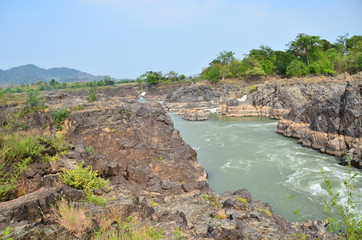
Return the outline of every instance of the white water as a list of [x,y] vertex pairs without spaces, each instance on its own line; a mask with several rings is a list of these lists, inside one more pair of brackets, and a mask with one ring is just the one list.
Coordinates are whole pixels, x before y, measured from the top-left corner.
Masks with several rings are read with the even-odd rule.
[[[287,138],[275,133],[277,121],[264,118],[230,118],[214,115],[209,121],[197,122],[184,121],[180,116],[170,113],[176,128],[179,129],[183,139],[197,151],[198,159],[209,174],[208,179],[211,187],[219,194],[226,191],[245,188],[251,191],[253,198],[267,202],[272,205],[275,212],[282,214],[291,220],[296,220],[292,211],[300,207],[302,220],[323,218],[327,215],[323,211],[323,201],[328,196],[321,171],[322,167],[326,175],[331,181],[335,191],[341,194],[341,204],[347,200],[347,191],[342,180],[349,178],[346,168],[337,164],[339,159],[302,146],[295,139]],[[356,211],[362,212],[362,197],[362,176],[360,170],[352,169],[353,173],[357,173],[356,182]]]

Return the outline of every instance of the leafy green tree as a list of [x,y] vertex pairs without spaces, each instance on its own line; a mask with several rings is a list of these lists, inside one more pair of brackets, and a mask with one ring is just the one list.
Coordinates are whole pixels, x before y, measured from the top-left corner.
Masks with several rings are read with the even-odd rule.
[[299,35],[298,33],[296,40],[293,41],[287,44],[289,46],[289,50],[288,51],[294,55],[301,61],[308,65],[312,62],[315,58],[317,54],[316,52],[320,50],[321,48],[322,43],[319,36],[310,36],[306,34],[302,33],[300,33]]
[[274,65],[275,63],[275,69],[276,73],[280,75],[284,75],[286,74],[286,70],[289,65],[296,57],[293,55],[287,52],[281,51],[275,51],[275,60]]
[[229,66],[229,72],[231,77],[236,78],[242,76],[243,71],[242,62],[239,60],[235,60],[231,62]]
[[165,78],[171,81],[177,81],[178,79],[178,73],[174,72],[175,71],[172,71],[168,72],[165,76]]
[[220,52],[215,60],[214,59],[212,63],[209,64],[215,63],[219,63],[227,65],[236,60],[234,56],[235,54],[235,53],[231,51],[227,51],[225,50],[221,52]]
[[49,81],[49,85],[54,88],[61,83],[59,83],[59,82],[54,79],[52,79]]
[[185,80],[187,78],[186,75],[182,74],[178,76],[178,79],[181,81]]
[[254,58],[252,57],[247,57],[249,58],[244,58],[242,62],[243,66],[243,75],[247,77],[251,77],[256,78],[260,77],[265,76],[267,75],[264,70],[262,64]]
[[146,73],[141,75],[139,78],[140,79],[145,82],[149,84],[154,85],[159,83],[164,79],[163,75],[161,71],[157,72],[151,71],[147,71]]
[[206,68],[202,73],[202,78],[206,79],[212,82],[217,82],[221,80],[222,79],[224,79],[229,72],[228,68],[225,64],[217,63],[213,63],[210,67]]
[[103,82],[105,86],[114,85],[115,83],[112,79],[111,81],[111,77],[107,75],[104,77],[104,78]]
[[295,59],[296,60],[293,60],[287,68],[286,71],[286,75],[290,77],[297,76],[299,77],[305,75],[309,73],[307,65],[303,62],[299,60]]
[[[275,74],[276,67],[275,64],[276,61],[276,57],[275,53],[270,47],[262,45],[259,49],[252,49],[248,55],[247,58],[252,58],[251,62],[256,61],[259,63],[253,65],[261,65],[262,68],[264,72],[262,75],[268,75]],[[262,73],[262,72],[258,70],[258,66],[253,68],[253,72],[257,73],[256,72]],[[257,71],[255,72],[256,69]]]
[[275,53],[274,52],[270,47],[263,45],[261,45],[259,49],[252,49],[248,55],[261,62],[261,61],[270,60],[274,57]]
[[340,57],[346,54],[347,52],[346,40],[348,39],[348,32],[347,34],[338,36],[336,40],[336,43],[334,44],[334,48],[337,50],[338,54]]

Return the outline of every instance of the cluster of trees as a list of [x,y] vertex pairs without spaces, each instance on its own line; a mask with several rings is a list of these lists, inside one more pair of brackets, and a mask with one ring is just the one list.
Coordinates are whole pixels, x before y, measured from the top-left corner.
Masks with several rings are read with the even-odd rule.
[[[40,91],[56,89],[82,88],[87,87],[92,87],[109,86],[114,85],[117,83],[111,79],[110,76],[105,76],[103,80],[98,81],[86,82],[61,83],[57,81],[54,79],[52,79],[48,82],[42,81],[38,81],[34,83],[28,84],[23,84],[12,87],[1,89],[0,88],[0,92],[5,93],[18,93],[27,92]],[[126,81],[122,81],[123,84]]]
[[212,81],[218,81],[225,78],[253,77],[259,77],[271,75],[278,75],[290,77],[297,76],[301,76],[310,74],[315,75],[340,73],[344,72],[355,73],[362,70],[362,36],[358,35],[348,38],[348,34],[338,37],[336,42],[332,43],[317,36],[313,36],[301,33],[297,35],[296,39],[287,44],[287,50],[283,51],[275,51],[267,46],[262,46],[258,49],[253,49],[241,60],[235,58],[235,53],[231,51],[223,51],[219,53],[216,59],[209,63],[209,67],[202,70],[201,77]]
[[140,84],[146,83],[149,84],[167,83],[180,82],[189,80],[193,80],[192,76],[187,77],[187,76],[183,74],[179,74],[173,71],[171,71],[166,74],[164,74],[160,71],[148,71],[140,76],[135,80]]

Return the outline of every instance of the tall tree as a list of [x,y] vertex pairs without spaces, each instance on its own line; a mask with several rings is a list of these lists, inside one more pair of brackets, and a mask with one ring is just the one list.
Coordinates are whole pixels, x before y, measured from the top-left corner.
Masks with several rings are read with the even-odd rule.
[[232,61],[236,60],[234,56],[235,54],[235,53],[231,51],[227,51],[225,50],[221,52],[220,52],[217,57],[213,62],[218,63],[229,65]]
[[322,43],[319,36],[312,36],[302,33],[300,33],[295,40],[287,44],[289,47],[288,51],[296,56],[303,62],[308,65],[311,63],[316,56],[317,50],[318,52],[321,48]]

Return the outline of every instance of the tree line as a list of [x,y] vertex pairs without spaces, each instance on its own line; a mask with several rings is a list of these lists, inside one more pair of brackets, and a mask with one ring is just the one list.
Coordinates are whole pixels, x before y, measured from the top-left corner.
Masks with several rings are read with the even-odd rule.
[[164,74],[160,71],[145,71],[147,72],[139,76],[136,80],[137,83],[142,84],[144,83],[151,84],[165,83],[166,84],[178,82],[191,81],[195,79],[195,77],[189,76],[183,75],[185,74],[180,74],[174,71],[169,71],[168,73]]
[[265,76],[278,75],[285,77],[289,77],[311,75],[329,75],[339,73],[347,72],[352,74],[362,70],[362,35],[356,35],[348,38],[348,34],[338,37],[335,43],[331,43],[319,36],[313,36],[302,33],[297,35],[296,39],[285,45],[288,47],[285,51],[275,51],[269,47],[262,45],[257,49],[253,49],[241,60],[235,58],[235,53],[231,51],[223,51],[218,54],[216,58],[210,62],[208,67],[203,69],[201,74],[201,78],[213,81],[217,81],[227,78],[239,78],[243,77],[256,78]]
[[5,93],[3,94],[12,93],[18,93],[27,92],[40,91],[58,89],[71,89],[76,88],[95,87],[110,86],[114,85],[118,83],[125,83],[134,82],[134,80],[126,80],[116,81],[112,80],[110,76],[105,76],[103,80],[88,82],[78,82],[66,83],[64,82],[62,83],[54,79],[52,79],[48,82],[42,81],[38,81],[34,83],[28,84],[24,84],[18,85],[11,87],[0,89],[0,93]]

